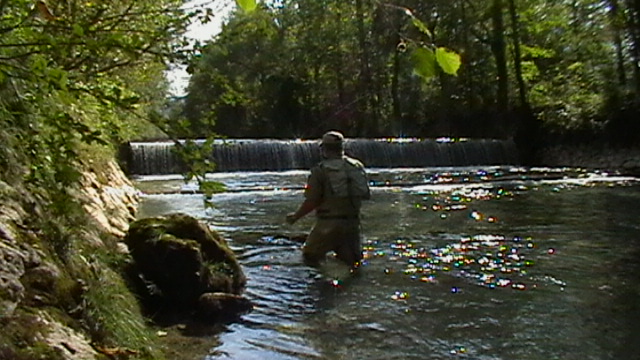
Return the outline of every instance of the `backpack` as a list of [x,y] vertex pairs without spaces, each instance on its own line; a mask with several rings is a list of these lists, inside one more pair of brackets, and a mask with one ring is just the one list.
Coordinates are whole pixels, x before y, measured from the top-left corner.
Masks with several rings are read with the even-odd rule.
[[360,161],[345,156],[340,159],[335,159],[323,161],[321,165],[326,174],[334,197],[345,198],[359,198],[363,200],[370,200],[370,195],[369,182],[363,165]]

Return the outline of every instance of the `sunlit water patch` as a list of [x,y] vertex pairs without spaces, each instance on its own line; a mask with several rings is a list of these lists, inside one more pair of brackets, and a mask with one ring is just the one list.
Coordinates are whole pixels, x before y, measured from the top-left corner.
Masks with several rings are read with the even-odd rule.
[[[412,279],[425,283],[438,283],[441,276],[453,276],[467,279],[469,283],[493,289],[498,288],[505,288],[519,290],[536,289],[541,279],[531,277],[530,273],[534,266],[537,258],[542,255],[551,255],[555,254],[555,249],[539,250],[531,239],[516,237],[509,239],[499,235],[476,235],[472,237],[465,237],[454,243],[450,243],[443,247],[425,248],[399,238],[382,249],[374,243],[369,243],[364,246],[365,257],[368,261],[374,258],[387,258],[389,263],[400,263],[402,272]],[[385,273],[392,272],[391,268],[386,268]],[[458,291],[457,287],[452,289],[453,293]]]

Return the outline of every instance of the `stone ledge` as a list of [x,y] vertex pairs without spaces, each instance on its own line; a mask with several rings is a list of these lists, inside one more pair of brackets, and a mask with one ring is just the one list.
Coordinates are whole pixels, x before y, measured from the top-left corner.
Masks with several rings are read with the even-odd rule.
[[546,148],[540,151],[541,163],[542,166],[558,167],[576,167],[612,171],[632,175],[640,175],[640,148],[620,149],[584,146],[567,146],[559,145]]

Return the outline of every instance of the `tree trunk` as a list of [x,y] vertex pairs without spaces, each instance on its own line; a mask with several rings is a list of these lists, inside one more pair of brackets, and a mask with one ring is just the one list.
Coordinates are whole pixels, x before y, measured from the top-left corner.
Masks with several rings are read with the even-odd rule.
[[610,10],[609,14],[611,19],[611,24],[613,31],[614,40],[614,44],[616,51],[616,59],[617,75],[619,83],[623,87],[626,83],[626,74],[624,66],[624,56],[622,38],[621,33],[622,29],[621,22],[621,18],[619,12],[619,7],[618,0],[609,0],[609,4]]
[[629,18],[628,27],[631,39],[631,54],[633,61],[633,66],[635,86],[637,94],[640,94],[640,0],[627,0],[627,5],[630,13]]
[[491,48],[496,62],[497,88],[496,102],[498,111],[500,114],[504,114],[508,109],[508,76],[505,39],[504,34],[505,32],[503,16],[503,0],[494,0],[490,9],[493,28],[493,32],[491,42]]
[[362,96],[362,101],[358,101],[362,109],[358,133],[365,135],[376,130],[378,122],[376,118],[376,112],[373,108],[372,83],[372,78],[370,68],[370,60],[369,47],[367,43],[367,31],[365,27],[365,15],[364,11],[363,0],[355,0],[356,12],[356,17],[358,33],[358,39],[360,58],[360,66],[359,87],[358,96]]
[[393,57],[393,71],[391,81],[392,110],[394,121],[395,124],[399,124],[398,135],[405,135],[406,131],[402,117],[400,100],[399,91],[399,84],[400,62],[400,54],[398,50],[395,50]]
[[[343,59],[342,52],[340,51],[336,51],[337,59],[334,61],[336,77],[336,85],[338,96],[338,110],[342,111],[346,103],[345,95],[344,90],[344,80],[343,69],[344,67],[342,63]],[[336,12],[336,19],[337,33],[342,37],[342,12],[339,8]],[[337,41],[341,41],[339,38]],[[336,48],[340,48],[337,45]]]
[[514,66],[518,89],[520,106],[523,108],[529,108],[528,104],[524,79],[522,75],[522,61],[520,45],[519,24],[517,11],[515,3],[515,0],[509,0],[509,10],[511,21],[512,33],[514,48]]
[[509,0],[509,9],[514,47],[514,67],[518,86],[519,102],[519,107],[515,113],[517,124],[514,134],[514,140],[517,146],[522,163],[526,165],[533,165],[537,163],[536,154],[540,143],[539,132],[541,122],[534,114],[528,101],[526,87],[522,74],[522,59],[520,45],[520,33],[517,8],[514,0]]
[[[463,90],[464,94],[464,98],[468,100],[467,101],[472,107],[471,111],[475,111],[474,104],[475,106],[476,102],[474,98],[476,93],[475,86],[473,76],[471,69],[466,69],[462,73],[462,80],[464,84]],[[465,1],[461,1],[460,5],[461,9],[461,19],[460,19],[462,26],[462,43],[464,49],[471,49],[471,37],[469,29],[469,23],[467,15],[467,9]]]

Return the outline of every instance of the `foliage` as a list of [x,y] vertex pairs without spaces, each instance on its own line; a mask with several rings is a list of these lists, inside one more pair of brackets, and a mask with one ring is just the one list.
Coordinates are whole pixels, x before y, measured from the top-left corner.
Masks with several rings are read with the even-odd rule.
[[[316,136],[327,128],[339,128],[353,136],[411,135],[416,136],[477,136],[510,137],[518,131],[531,132],[521,126],[528,117],[535,117],[542,127],[564,132],[587,130],[596,133],[605,131],[613,114],[608,113],[612,99],[632,98],[640,88],[640,71],[637,64],[640,39],[637,35],[640,12],[632,2],[584,0],[564,2],[497,0],[416,1],[360,0],[349,2],[334,0],[287,0],[274,2],[237,1],[242,11],[234,12],[221,32],[209,42],[191,66],[192,76],[183,114],[194,128],[199,126],[232,137],[301,137]],[[522,116],[522,109],[529,109],[530,115]]]
[[[88,248],[89,228],[85,211],[74,198],[84,161],[112,159],[118,145],[139,135],[141,129],[150,127],[146,114],[162,108],[167,86],[163,73],[169,63],[184,61],[187,55],[180,37],[196,12],[182,10],[183,0],[91,1],[68,0],[56,2],[14,0],[0,2],[0,139],[3,145],[0,150],[1,181],[19,189],[23,208],[34,211],[25,226],[39,239],[38,247],[63,271],[56,288],[50,295],[58,299],[49,304],[66,313],[77,307],[84,318],[75,325],[89,324],[93,340],[98,344],[125,347],[137,351],[139,358],[159,358],[157,351],[146,348],[154,342],[144,329],[144,321],[136,309],[136,299],[132,297],[107,260],[98,258],[105,249]],[[15,346],[0,350],[16,358],[55,358],[56,354],[48,354],[44,344],[15,344],[21,341],[16,331],[16,338],[3,337],[2,340],[13,341]],[[74,296],[76,278],[89,286],[80,298]],[[75,322],[68,313],[64,321]],[[91,267],[83,261],[92,258]]]
[[237,5],[243,10],[246,12],[251,12],[255,10],[257,6],[256,0],[236,0]]
[[[456,75],[461,64],[460,55],[450,50],[443,47],[438,47],[434,49],[430,47],[418,44],[412,54],[412,59],[414,63],[414,72],[426,80],[433,78],[437,73],[438,66],[447,74],[452,75]],[[430,40],[434,37],[431,31],[424,22],[423,22],[408,9],[404,8],[400,8],[405,14],[409,16],[413,25]]]
[[207,180],[206,174],[215,171],[216,163],[210,158],[213,151],[213,145],[217,136],[214,133],[202,141],[197,141],[188,138],[182,141],[176,140],[174,149],[180,158],[188,162],[187,172],[183,174],[183,178],[186,184],[193,179],[197,182],[199,190],[202,192],[205,208],[213,207],[211,200],[213,194],[222,192],[227,190],[223,183]]
[[1,106],[8,112],[1,120],[20,132],[32,161],[28,180],[35,183],[53,180],[64,187],[75,180],[71,170],[80,143],[116,144],[133,135],[131,129],[135,118],[129,114],[143,112],[163,90],[163,62],[175,56],[174,35],[184,30],[186,18],[179,8],[181,1],[168,0],[163,2],[146,1],[128,2],[95,1],[86,3],[78,1],[57,2],[49,5],[41,1],[34,8],[29,1],[4,2],[0,12],[0,31],[3,35],[0,42],[0,88],[7,95]]

